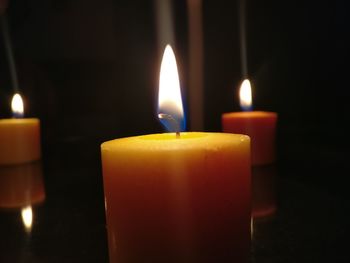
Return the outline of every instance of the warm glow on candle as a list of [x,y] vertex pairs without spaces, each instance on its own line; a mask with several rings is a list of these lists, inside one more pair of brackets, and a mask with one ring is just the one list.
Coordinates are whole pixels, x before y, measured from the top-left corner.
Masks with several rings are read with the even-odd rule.
[[27,232],[31,232],[33,219],[33,215],[32,208],[31,206],[26,206],[28,207],[24,207],[21,212],[22,218],[23,223],[25,228]]
[[24,112],[23,101],[20,95],[21,94],[16,93],[13,97],[12,99],[11,106],[14,119],[15,118],[22,118],[24,114]]
[[167,45],[165,49],[161,65],[160,72],[159,84],[158,107],[158,116],[163,125],[167,128],[168,131],[178,132],[183,130],[185,125],[183,108],[180,87],[178,72],[175,56],[173,51],[170,45]]
[[247,79],[245,79],[242,83],[240,88],[239,95],[240,99],[240,103],[241,109],[245,111],[249,111],[252,110],[252,94],[250,81]]

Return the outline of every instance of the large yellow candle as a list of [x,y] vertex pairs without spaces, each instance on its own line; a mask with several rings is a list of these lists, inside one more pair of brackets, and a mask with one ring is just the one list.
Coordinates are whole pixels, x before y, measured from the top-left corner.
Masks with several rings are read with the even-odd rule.
[[167,134],[157,134],[119,139],[103,143],[101,147],[108,233],[110,262],[142,262],[146,259],[150,262],[186,262],[192,258],[196,262],[208,262],[214,258],[220,262],[234,258],[237,262],[245,262],[249,255],[250,203],[250,141],[249,136],[217,133],[182,133],[178,139],[173,132]]
[[[11,165],[24,163],[39,160],[41,156],[40,139],[40,121],[36,118],[15,118],[11,119],[0,119],[0,165]],[[15,115],[23,114],[23,101],[15,95],[12,106]]]
[[[251,214],[250,203],[251,196],[250,181],[250,138],[245,135],[218,133],[190,132],[178,132],[184,127],[182,105],[178,77],[172,74],[177,75],[175,57],[169,45],[165,51],[161,68],[158,115],[164,125],[176,133],[155,134],[118,139],[106,142],[101,145],[103,175],[110,263],[140,262],[248,262],[250,249],[250,218]],[[170,83],[166,86],[166,77]],[[174,102],[171,98],[177,98]]]

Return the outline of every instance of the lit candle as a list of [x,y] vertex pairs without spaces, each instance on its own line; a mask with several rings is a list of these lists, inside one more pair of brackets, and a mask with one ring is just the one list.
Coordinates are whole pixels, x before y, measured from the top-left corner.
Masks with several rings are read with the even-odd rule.
[[36,118],[23,118],[24,111],[22,98],[19,94],[15,94],[12,100],[12,105],[13,119],[0,119],[0,165],[11,165],[24,163],[39,160],[41,156],[40,141],[40,121]]
[[252,173],[252,215],[254,218],[270,216],[274,213],[276,209],[274,181],[275,179],[275,168],[273,164],[276,158],[275,153],[275,133],[277,117],[277,114],[273,112],[259,111],[252,111],[252,92],[250,83],[248,79],[247,79],[242,82],[240,89],[240,105],[243,111],[244,112],[238,112],[224,113],[222,116],[222,126],[224,132],[235,133],[240,133],[249,135],[251,139]]
[[252,101],[251,86],[249,80],[245,79],[242,83],[240,90],[240,102],[241,108],[245,111],[225,113],[222,116],[222,127],[224,132],[245,134],[249,135],[251,139],[252,155],[252,165],[265,165],[274,163],[275,159],[275,131],[277,118],[277,114],[275,112],[257,111],[252,111]]
[[158,115],[164,125],[175,133],[155,134],[118,139],[106,142],[101,145],[103,176],[110,262],[234,262],[248,262],[250,249],[250,140],[248,136],[235,134],[195,132],[180,132],[184,125],[180,89],[175,58],[171,46],[166,46],[161,67]]

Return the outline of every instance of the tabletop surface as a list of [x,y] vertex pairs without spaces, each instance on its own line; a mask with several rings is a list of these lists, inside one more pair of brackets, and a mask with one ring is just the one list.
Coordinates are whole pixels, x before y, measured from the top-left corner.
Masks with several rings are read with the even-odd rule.
[[[41,163],[42,174],[45,197],[41,202],[32,205],[32,223],[29,228],[24,226],[24,221],[21,213],[23,207],[0,209],[0,262],[51,262],[108,262],[108,254],[105,221],[102,178],[99,150],[99,143],[77,140],[63,142],[44,148],[44,157]],[[251,262],[350,262],[350,256],[347,250],[347,238],[349,233],[350,205],[346,197],[340,194],[335,194],[309,181],[300,179],[311,171],[295,164],[293,169],[289,169],[290,164],[285,163],[278,166],[276,192],[277,190],[277,212],[271,217],[254,221]],[[316,173],[320,168],[314,167]],[[292,173],[299,173],[295,177]]]

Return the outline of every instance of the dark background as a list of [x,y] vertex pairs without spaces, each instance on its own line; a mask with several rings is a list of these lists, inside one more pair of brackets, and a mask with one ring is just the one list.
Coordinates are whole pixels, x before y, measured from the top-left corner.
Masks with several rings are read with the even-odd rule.
[[[47,193],[47,205],[41,211],[45,229],[33,235],[41,245],[33,248],[42,253],[42,258],[50,259],[56,251],[52,245],[39,240],[49,240],[51,233],[65,249],[57,261],[77,262],[76,257],[90,259],[85,262],[99,262],[106,259],[102,178],[99,160],[99,146],[101,142],[115,138],[164,131],[156,117],[158,82],[161,48],[157,40],[155,7],[153,1],[73,0],[10,0],[6,13],[9,23],[21,92],[24,97],[26,115],[41,119]],[[327,262],[348,262],[345,246],[349,231],[346,221],[349,217],[348,171],[349,95],[348,69],[350,36],[349,5],[347,0],[265,1],[249,0],[246,9],[248,74],[253,83],[254,109],[276,111],[279,116],[277,130],[277,163],[283,186],[278,190],[282,197],[277,224],[261,234],[272,238],[272,244],[263,243],[258,253],[268,262],[318,262],[326,255]],[[205,131],[221,131],[221,113],[239,110],[237,91],[242,75],[240,52],[238,1],[203,0],[204,49]],[[175,31],[175,51],[180,72],[181,85],[186,109],[190,107],[188,103],[189,62],[186,0],[175,0],[173,4]],[[0,37],[0,117],[10,117],[10,102],[13,92],[2,35]],[[18,244],[14,241],[11,256],[15,254]],[[342,261],[333,257],[340,252]],[[81,246],[73,247],[83,239]],[[34,258],[32,262],[45,262]],[[33,253],[29,249],[25,255]]]
[[[107,139],[163,131],[156,118],[156,104],[161,48],[157,44],[155,9],[153,1],[38,0],[12,0],[7,11],[17,67],[20,88],[25,99],[26,115],[38,117],[42,120],[43,138],[45,143],[67,140],[94,140],[98,143]],[[312,170],[316,166],[325,165],[324,161],[337,162],[348,158],[347,147],[349,86],[347,77],[349,49],[349,5],[345,0],[299,1],[261,1],[249,0],[246,9],[248,74],[254,85],[254,109],[275,111],[279,114],[278,131],[278,159],[292,164],[303,162]],[[238,1],[203,1],[204,53],[205,131],[221,131],[220,117],[222,113],[239,109],[237,95],[238,85],[242,78],[239,31]],[[186,1],[173,1],[173,10],[175,29],[176,54],[180,70],[180,77],[186,108],[188,80],[188,42]],[[0,40],[0,106],[1,118],[10,116],[9,102],[13,92],[3,44]],[[326,188],[333,184],[337,193],[347,178],[341,163],[328,169],[321,169],[321,174],[309,175],[314,183],[325,183]]]
[[[20,88],[25,100],[26,115],[38,117],[42,120],[43,141],[47,144],[70,140],[92,140],[96,142],[96,152],[101,141],[114,138],[163,131],[156,117],[156,104],[161,47],[157,45],[155,10],[154,1],[139,1],[43,0],[39,1],[15,0],[9,2],[7,13],[16,62]],[[301,178],[324,186],[335,192],[348,189],[345,185],[347,178],[345,161],[348,157],[347,147],[349,86],[348,81],[349,32],[348,3],[344,0],[330,1],[247,1],[246,18],[248,73],[254,85],[254,109],[275,111],[279,114],[277,143],[279,160],[290,164],[289,170],[296,169],[294,164],[304,164],[303,169],[310,169],[309,176]],[[223,112],[238,110],[237,88],[243,76],[240,59],[238,5],[237,1],[203,1],[204,52],[205,131],[221,131],[220,117]],[[173,6],[176,45],[175,50],[180,70],[180,78],[185,102],[187,109],[188,55],[187,18],[186,1],[174,1]],[[1,117],[10,117],[10,101],[13,91],[2,37],[0,48],[0,107]],[[311,171],[318,166],[324,167],[316,174]]]

